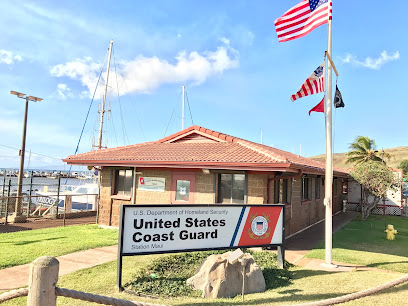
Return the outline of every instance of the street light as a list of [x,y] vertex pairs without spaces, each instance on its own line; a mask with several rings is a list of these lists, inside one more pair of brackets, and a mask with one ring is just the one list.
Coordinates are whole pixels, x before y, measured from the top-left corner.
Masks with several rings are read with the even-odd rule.
[[21,149],[19,153],[20,157],[20,164],[18,176],[17,197],[15,208],[14,218],[13,222],[21,222],[25,220],[25,217],[22,216],[22,187],[23,171],[24,165],[25,147],[27,120],[28,102],[30,101],[35,102],[39,102],[43,100],[43,99],[36,97],[32,96],[28,96],[22,93],[14,91],[10,91],[10,94],[16,95],[18,98],[25,99],[26,102],[25,107],[23,130],[22,142]]

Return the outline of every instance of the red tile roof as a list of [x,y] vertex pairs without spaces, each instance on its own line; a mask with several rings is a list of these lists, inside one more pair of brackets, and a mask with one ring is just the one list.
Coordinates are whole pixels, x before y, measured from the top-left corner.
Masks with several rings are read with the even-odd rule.
[[[241,169],[287,171],[301,169],[305,172],[324,173],[325,164],[278,149],[207,129],[199,126],[193,126],[154,142],[133,145],[129,146],[106,149],[70,156],[63,160],[69,164],[104,165],[113,165],[168,167],[177,167],[231,169]],[[341,169],[335,169],[335,175],[346,176],[348,171]],[[198,142],[191,141],[191,134],[197,135]],[[181,142],[184,137],[189,140]]]

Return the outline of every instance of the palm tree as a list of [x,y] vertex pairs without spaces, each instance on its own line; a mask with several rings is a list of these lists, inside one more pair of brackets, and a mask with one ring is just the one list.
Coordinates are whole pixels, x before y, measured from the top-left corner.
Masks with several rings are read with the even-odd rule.
[[358,136],[355,140],[349,147],[350,151],[346,155],[346,163],[351,163],[358,164],[364,162],[366,162],[370,160],[380,162],[384,162],[385,164],[385,159],[391,159],[392,155],[384,151],[380,152],[376,149],[375,141],[366,136]]

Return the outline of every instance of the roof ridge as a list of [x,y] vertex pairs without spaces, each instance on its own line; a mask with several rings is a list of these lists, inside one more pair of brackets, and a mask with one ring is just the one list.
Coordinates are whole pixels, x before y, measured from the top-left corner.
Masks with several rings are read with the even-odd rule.
[[240,139],[240,138],[230,135],[223,133],[222,133],[209,129],[196,125],[194,125],[168,136],[163,138],[156,141],[154,142],[158,143],[162,143],[167,142],[173,139],[177,138],[182,135],[190,132],[195,130],[196,131],[207,134],[208,135],[219,139],[223,141],[231,142],[235,142]]

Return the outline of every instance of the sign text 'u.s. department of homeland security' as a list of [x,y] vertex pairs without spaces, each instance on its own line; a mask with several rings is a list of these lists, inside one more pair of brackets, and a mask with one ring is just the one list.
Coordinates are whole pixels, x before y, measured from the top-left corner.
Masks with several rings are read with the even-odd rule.
[[162,252],[175,252],[187,250],[195,250],[244,247],[272,245],[279,245],[283,243],[283,205],[235,205],[231,206],[225,205],[209,205],[205,206],[195,205],[184,206],[174,205],[142,206],[123,205],[121,216],[121,255],[132,255]]

